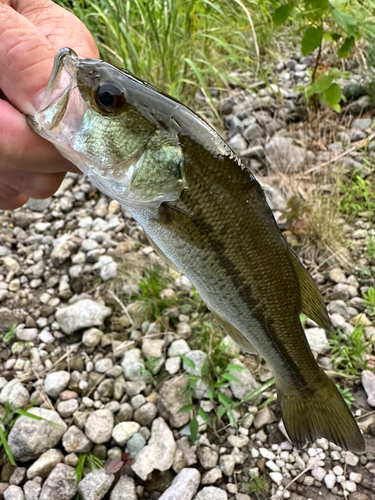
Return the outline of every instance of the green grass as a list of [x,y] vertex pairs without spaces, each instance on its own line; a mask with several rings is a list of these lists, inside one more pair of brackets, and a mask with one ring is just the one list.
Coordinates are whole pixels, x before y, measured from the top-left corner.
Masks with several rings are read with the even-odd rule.
[[131,0],[58,0],[57,3],[71,9],[84,23],[94,36],[104,59],[119,67],[125,68],[136,76],[153,84],[162,90],[177,98],[183,95],[185,102],[190,100],[199,87],[209,94],[209,87],[227,87],[229,81],[235,81],[229,74],[234,70],[255,70],[259,62],[259,54],[253,19],[255,8],[259,22],[259,36],[263,36],[271,22],[265,1],[259,3],[249,0],[155,0],[151,1]]
[[373,287],[369,287],[368,291],[363,293],[363,297],[365,301],[366,306],[370,309],[370,317],[375,317],[375,288]]
[[331,359],[335,371],[347,375],[360,376],[362,370],[367,369],[367,362],[364,358],[364,355],[371,352],[372,344],[365,339],[363,327],[357,326],[350,335],[346,336],[339,330],[332,333],[330,342],[331,352]]
[[103,462],[98,458],[90,452],[86,452],[88,453],[83,453],[79,454],[78,463],[75,469],[76,476],[77,478],[77,482],[80,482],[87,473],[92,471],[96,469],[103,468]]
[[339,180],[340,193],[339,202],[340,211],[344,214],[349,215],[352,221],[355,217],[360,217],[365,214],[370,221],[375,211],[375,191],[374,182],[368,179],[364,179],[359,175],[355,175],[351,178],[344,178]]
[[7,343],[13,340],[16,336],[15,330],[17,326],[16,322],[15,324],[11,325],[9,331],[4,334],[3,339],[4,342]]

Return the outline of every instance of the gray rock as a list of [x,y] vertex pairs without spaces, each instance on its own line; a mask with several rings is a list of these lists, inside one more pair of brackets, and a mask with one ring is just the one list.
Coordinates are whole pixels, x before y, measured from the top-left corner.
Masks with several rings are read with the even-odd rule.
[[354,120],[353,121],[350,126],[352,128],[356,128],[364,131],[370,127],[372,122],[371,118],[358,118]]
[[237,378],[239,382],[230,382],[230,388],[233,394],[236,398],[240,400],[244,398],[247,394],[256,389],[261,385],[259,384],[249,370],[236,358],[231,361],[232,364],[236,364],[245,368],[240,372],[231,372]]
[[129,351],[125,352],[124,357],[122,362],[122,366],[124,374],[126,380],[133,381],[143,381],[143,377],[144,365],[141,358],[141,349],[132,349]]
[[60,325],[63,332],[69,335],[80,329],[101,325],[107,317],[111,315],[112,309],[90,299],[84,299],[62,309],[57,310],[56,315],[56,319]]
[[347,132],[351,142],[356,142],[362,140],[366,138],[366,133],[363,131],[359,129],[352,128]]
[[176,357],[178,356],[187,354],[191,350],[186,340],[182,339],[178,339],[178,340],[173,341],[170,345],[168,349],[168,356],[171,357]]
[[56,466],[58,464],[62,462],[64,458],[64,456],[60,450],[54,449],[50,449],[44,453],[28,468],[27,473],[27,479],[31,480],[38,476],[45,479]]
[[125,445],[128,440],[135,434],[140,430],[140,424],[136,422],[121,422],[113,428],[112,435],[113,438],[121,447]]
[[227,492],[219,488],[211,486],[207,486],[209,487],[204,487],[194,498],[194,500],[227,500],[228,498]]
[[54,266],[57,267],[63,264],[72,254],[77,245],[69,241],[64,241],[59,244],[55,246],[50,255],[50,258]]
[[9,483],[18,486],[23,483],[26,476],[26,468],[24,467],[16,467],[9,479]]
[[71,417],[74,413],[74,412],[78,410],[79,404],[77,400],[78,399],[68,399],[70,400],[60,401],[57,406],[57,410],[63,419]]
[[60,463],[52,471],[45,482],[42,489],[39,500],[72,500],[77,492],[77,481],[75,469],[65,464]]
[[42,478],[38,477],[28,481],[24,484],[23,489],[25,497],[25,500],[39,500],[40,493],[42,488]]
[[183,468],[177,475],[172,482],[171,486],[162,494],[159,500],[190,500],[193,498],[199,487],[200,481],[200,474],[198,470],[194,468]]
[[91,450],[92,446],[92,443],[80,429],[73,424],[65,433],[62,438],[62,444],[64,448],[67,453],[85,453]]
[[131,421],[133,417],[134,409],[129,403],[123,403],[120,407],[120,408],[116,416],[116,422]]
[[143,405],[135,411],[134,416],[134,421],[137,422],[143,426],[149,426],[151,423],[155,418],[157,414],[157,409],[156,405],[150,402],[147,402],[147,403]]
[[216,467],[212,469],[205,472],[202,477],[201,484],[204,485],[214,484],[217,481],[222,478],[222,472],[220,468]]
[[108,257],[108,256],[104,255],[99,257],[98,261],[102,266],[100,270],[100,276],[104,283],[105,282],[111,280],[109,279],[114,279],[117,275],[117,263],[112,259],[111,261],[107,261]]
[[94,347],[100,344],[101,339],[103,336],[103,332],[100,330],[96,328],[90,328],[83,333],[82,339],[82,343],[86,346],[90,347]]
[[242,151],[241,152],[241,157],[245,158],[254,159],[263,159],[265,156],[264,148],[260,145],[255,145],[257,146],[252,146]]
[[45,393],[54,398],[57,399],[61,393],[68,387],[70,380],[70,373],[66,371],[61,370],[61,371],[54,372],[47,374],[44,384]]
[[163,339],[159,339],[145,338],[142,343],[142,352],[146,359],[151,358],[159,358],[163,356],[162,350],[164,346],[165,342]]
[[125,475],[122,475],[113,489],[110,495],[110,500],[137,500],[137,496],[135,483],[133,478]]
[[191,360],[192,360],[195,366],[195,368],[191,368],[187,365],[185,361],[183,363],[183,367],[186,372],[192,375],[202,376],[201,375],[202,373],[202,369],[207,357],[206,353],[200,350],[193,350],[188,352],[185,356]]
[[49,208],[52,198],[50,197],[51,198],[41,199],[37,199],[29,198],[29,199],[26,205],[30,210],[37,212],[43,212]]
[[306,154],[304,149],[298,146],[294,145],[292,138],[275,136],[266,144],[265,148],[266,156],[271,169],[278,172],[287,173],[294,173],[299,172],[305,161]]
[[80,495],[82,500],[101,500],[106,494],[109,490],[115,478],[114,474],[107,474],[104,469],[96,469],[91,472],[83,479],[80,482],[78,486],[78,491]]
[[220,458],[220,468],[224,475],[228,477],[232,476],[234,472],[235,465],[235,461],[233,456],[231,455],[222,455]]
[[367,402],[370,406],[375,407],[375,373],[369,370],[365,370],[362,372],[361,381],[363,386],[365,390],[367,397]]
[[[26,416],[21,416],[15,423],[8,436],[8,442],[15,459],[23,462],[34,459],[46,451],[56,446],[67,428],[67,425],[55,411],[36,407],[28,410],[29,412],[43,419],[44,420],[35,420]],[[54,422],[56,425],[51,424],[48,420]]]
[[102,374],[109,372],[113,367],[113,361],[109,358],[103,358],[96,361],[95,366],[95,371]]
[[138,433],[136,433],[129,439],[126,445],[127,449],[127,450],[133,458],[137,456],[137,455],[146,444],[146,441],[142,434]]
[[181,357],[179,356],[176,356],[168,358],[167,359],[165,363],[165,368],[167,372],[171,375],[175,375],[180,369],[181,365]]
[[36,339],[38,335],[38,329],[36,328],[22,328],[24,329],[16,330],[16,335],[19,340],[22,340],[26,342],[30,342]]
[[335,313],[340,315],[346,319],[346,320],[350,319],[347,306],[343,300],[334,300],[329,303],[327,307],[328,312],[332,314]]
[[176,443],[172,433],[165,421],[159,417],[153,421],[151,431],[151,438],[146,446],[138,454],[136,462],[132,466],[133,471],[143,480],[146,480],[148,475],[154,470],[165,471],[169,469],[172,465],[174,456],[176,449]]
[[247,143],[244,138],[243,138],[241,133],[236,133],[228,142],[228,144],[232,150],[233,149],[235,152],[239,152],[247,148]]
[[254,426],[257,430],[263,427],[268,424],[275,422],[276,420],[275,414],[273,412],[268,406],[266,406],[257,413],[254,418]]
[[0,393],[0,402],[3,406],[8,402],[13,409],[23,409],[29,402],[30,396],[28,391],[18,379],[13,379],[7,383],[2,389]]
[[172,427],[179,428],[188,423],[190,418],[188,413],[178,413],[181,407],[189,403],[189,400],[186,393],[187,381],[185,377],[178,376],[164,382],[159,391],[159,397],[157,405],[160,415],[167,419]]
[[285,193],[280,189],[269,182],[262,179],[261,182],[262,187],[266,195],[269,205],[272,210],[277,210],[284,211],[287,207],[287,201]]
[[245,129],[243,134],[246,140],[250,143],[255,140],[264,136],[264,134],[263,130],[259,125],[255,124],[251,124]]
[[14,485],[10,485],[5,491],[3,495],[4,499],[5,500],[24,500],[24,494],[22,488],[18,486]]
[[96,444],[100,444],[108,442],[111,438],[112,432],[114,425],[114,417],[112,412],[108,409],[98,409],[91,414],[87,419],[85,425],[85,434],[92,442]]
[[217,452],[209,447],[210,446],[200,446],[197,452],[197,455],[200,463],[202,467],[206,470],[212,469],[212,468],[216,467],[218,462],[219,456]]
[[316,327],[314,328],[310,328],[305,330],[306,336],[311,348],[315,353],[322,354],[329,350],[329,346],[328,341],[325,330],[321,328]]

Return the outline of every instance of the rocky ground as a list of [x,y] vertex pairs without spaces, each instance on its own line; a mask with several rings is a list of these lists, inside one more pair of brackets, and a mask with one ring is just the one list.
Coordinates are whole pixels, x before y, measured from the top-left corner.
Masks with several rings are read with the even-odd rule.
[[[272,375],[256,357],[241,354],[227,337],[215,347],[231,364],[243,367],[229,372],[239,380],[229,380],[222,392],[235,403],[243,400],[250,391],[259,389],[257,396],[233,409],[237,429],[224,416],[211,427],[198,415],[198,439],[191,443],[190,413],[178,410],[190,401],[185,390],[187,381],[194,380],[194,405],[212,418],[217,405],[207,398],[207,387],[198,379],[207,356],[215,356],[202,341],[201,348],[194,337],[206,312],[187,280],[164,266],[157,276],[164,286],[154,297],[147,287],[155,288],[147,271],[162,264],[138,226],[118,204],[101,195],[83,176],[68,174],[57,194],[48,200],[31,200],[20,210],[1,213],[0,254],[0,330],[0,424],[9,448],[0,447],[0,499],[11,500],[121,500],[153,499],[172,500],[326,499],[375,500],[375,390],[374,357],[368,352],[368,368],[361,377],[337,378],[348,386],[356,398],[352,408],[365,435],[368,450],[361,457],[342,450],[322,439],[303,450],[294,449],[285,436],[270,380]],[[363,178],[372,173],[359,142],[370,138],[365,155],[372,155],[372,120],[369,100],[358,76],[347,86],[348,104],[344,114],[318,141],[306,123],[308,112],[293,88],[306,79],[310,58],[281,62],[276,69],[279,85],[255,84],[253,94],[236,89],[218,104],[230,143],[262,182],[281,226],[285,230],[286,191],[270,181],[275,173],[303,175],[326,164],[335,167],[339,161],[349,172],[356,168]],[[327,263],[314,274],[325,294],[332,321],[348,337],[357,323],[363,325],[367,340],[374,341],[375,329],[362,295],[373,285],[373,263],[366,252],[367,238],[373,235],[370,214],[364,214],[345,232],[348,245],[356,244],[356,260],[350,269]],[[305,331],[321,365],[333,372],[326,332],[308,320]],[[16,411],[25,409],[36,418]],[[13,456],[17,465],[12,465],[8,457]]]

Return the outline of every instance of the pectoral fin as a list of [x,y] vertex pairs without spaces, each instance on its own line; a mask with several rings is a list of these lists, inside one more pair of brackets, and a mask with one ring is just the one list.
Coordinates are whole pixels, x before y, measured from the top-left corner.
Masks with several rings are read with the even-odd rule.
[[329,332],[333,328],[326,308],[324,300],[314,280],[295,255],[294,253],[290,252],[293,265],[300,285],[302,306],[301,311],[320,326]]
[[249,342],[243,334],[215,312],[213,310],[212,312],[215,318],[219,324],[228,335],[246,352],[253,354],[257,354],[257,352],[253,345]]

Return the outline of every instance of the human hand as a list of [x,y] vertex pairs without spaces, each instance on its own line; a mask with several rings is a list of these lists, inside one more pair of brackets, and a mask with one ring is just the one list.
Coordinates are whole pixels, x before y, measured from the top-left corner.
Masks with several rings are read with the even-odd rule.
[[98,58],[98,51],[91,35],[84,25],[72,14],[48,0],[0,0],[0,209],[13,209],[23,205],[29,197],[44,198],[52,195],[59,187],[67,171],[78,171],[75,167],[58,153],[54,146],[33,132],[26,123],[24,114],[34,114],[39,107],[52,70],[54,55],[61,48],[67,46],[75,50],[80,57]]

